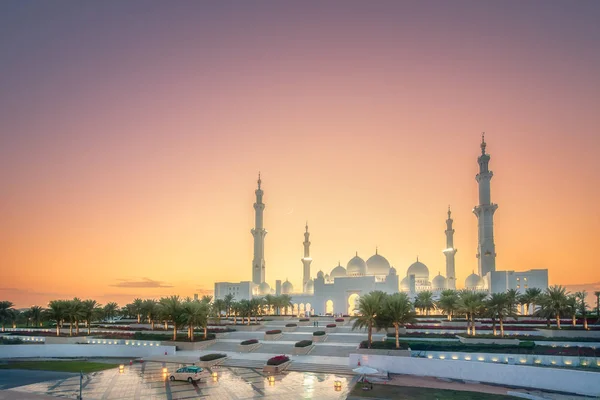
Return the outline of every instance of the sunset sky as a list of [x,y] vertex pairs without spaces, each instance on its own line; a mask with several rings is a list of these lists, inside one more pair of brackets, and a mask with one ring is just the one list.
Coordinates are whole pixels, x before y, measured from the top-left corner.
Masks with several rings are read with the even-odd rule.
[[253,206],[257,172],[262,171],[265,208],[267,282],[288,278],[299,289],[304,223],[310,223],[312,274],[346,264],[356,251],[366,260],[378,248],[403,277],[416,256],[429,267],[431,275],[444,274],[445,221],[448,204],[453,207],[458,287],[477,266],[476,172],[481,131],[485,131],[492,171],[492,201],[500,205],[494,217],[498,270],[549,269],[550,284],[600,286],[600,265],[597,252],[600,240],[600,1],[420,1],[297,1],[149,1],[15,1],[0,1],[0,300],[9,300],[22,307],[75,296],[125,304],[134,298],[211,292],[215,281],[251,280]]

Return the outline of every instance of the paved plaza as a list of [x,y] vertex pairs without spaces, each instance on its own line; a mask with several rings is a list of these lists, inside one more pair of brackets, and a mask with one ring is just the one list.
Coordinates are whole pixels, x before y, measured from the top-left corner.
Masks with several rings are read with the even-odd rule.
[[[168,399],[192,399],[203,398],[219,400],[235,400],[264,398],[292,400],[297,399],[345,399],[352,384],[353,376],[321,373],[301,372],[286,372],[274,376],[274,382],[269,382],[268,375],[256,368],[216,367],[208,370],[216,373],[218,377],[211,377],[198,383],[191,384],[186,382],[171,382],[162,371],[163,364],[158,362],[147,362],[126,366],[122,373],[115,369],[85,375],[83,381],[83,399],[88,400],[115,399],[123,400]],[[73,399],[77,398],[79,391],[79,376],[72,376],[59,379],[17,387],[12,390],[24,393],[42,394]],[[336,379],[342,382],[342,390],[336,391],[334,385]],[[170,371],[179,367],[179,365],[170,363],[165,365]]]

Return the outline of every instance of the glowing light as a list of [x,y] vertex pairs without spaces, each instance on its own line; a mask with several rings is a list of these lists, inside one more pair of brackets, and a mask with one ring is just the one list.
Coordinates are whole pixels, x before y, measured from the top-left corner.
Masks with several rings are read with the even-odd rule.
[[470,361],[471,359],[471,357],[469,356],[465,356],[465,360]]
[[212,371],[212,376],[213,378],[218,377],[218,374],[215,370],[213,373]]
[[571,365],[572,363],[572,361],[571,360],[567,360],[563,362],[567,365]]
[[427,358],[429,359],[433,359],[433,355],[428,355]]
[[444,355],[440,355],[439,358],[443,360],[444,359],[447,357]]
[[498,358],[494,357],[492,359],[493,362],[497,362],[498,360]]
[[168,371],[169,370],[165,367],[164,368],[163,366],[162,371],[165,375]]
[[119,367],[119,372],[122,373],[124,372],[124,366],[122,363]]
[[478,357],[478,361],[483,361],[486,359],[483,357]]
[[341,388],[342,384],[342,382],[338,380],[334,381],[334,387],[337,388]]
[[520,359],[521,364],[522,363],[526,363],[528,361],[525,359]]

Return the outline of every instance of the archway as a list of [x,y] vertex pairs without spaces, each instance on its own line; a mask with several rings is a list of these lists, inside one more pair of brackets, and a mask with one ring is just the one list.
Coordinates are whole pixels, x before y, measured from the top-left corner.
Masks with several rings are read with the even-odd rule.
[[332,300],[328,300],[326,303],[325,308],[325,314],[333,314],[334,310],[334,305]]
[[306,312],[308,315],[312,315],[312,308],[310,303],[306,303],[305,308]]
[[303,317],[305,316],[305,307],[304,303],[301,303],[299,306],[299,315]]
[[352,316],[357,314],[356,308],[358,308],[358,305],[360,297],[358,293],[352,293],[348,298],[348,315]]
[[299,312],[298,305],[299,304],[295,303],[294,302],[292,310],[292,314],[295,316],[298,316],[298,310]]

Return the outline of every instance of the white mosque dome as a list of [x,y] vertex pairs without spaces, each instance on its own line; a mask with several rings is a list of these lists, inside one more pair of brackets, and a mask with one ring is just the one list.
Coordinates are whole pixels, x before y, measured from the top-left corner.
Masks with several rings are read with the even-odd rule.
[[395,268],[393,267],[391,267],[389,271],[389,275],[397,275],[397,272]]
[[404,278],[403,278],[400,283],[400,290],[403,291],[409,291],[410,289],[410,285],[409,278],[408,276]]
[[417,261],[414,263],[409,267],[407,272],[407,276],[414,275],[416,279],[428,279],[429,277],[429,271],[426,265],[418,261],[418,258]]
[[439,273],[438,274],[438,275],[433,278],[432,282],[432,286],[434,290],[437,289],[445,289],[446,287],[446,278]]
[[378,254],[376,249],[376,254],[372,256],[366,261],[367,269],[367,273],[370,275],[388,275],[390,267],[390,264],[386,258]]
[[311,278],[307,283],[306,286],[306,290],[308,294],[314,294],[314,282]]
[[367,271],[367,267],[365,261],[356,254],[355,258],[354,256],[348,263],[347,266],[347,275],[349,276],[366,275]]
[[286,280],[282,285],[282,293],[285,294],[289,294],[293,292],[293,284],[286,279]]
[[338,267],[337,265],[331,272],[330,277],[333,278],[339,277],[343,277],[347,276],[346,269],[343,267],[338,263]]
[[483,286],[483,281],[481,277],[473,272],[473,273],[466,278],[465,283],[465,287],[468,289],[477,289]]
[[259,286],[259,292],[261,295],[265,295],[270,294],[271,290],[270,285],[266,282],[262,282]]
[[320,270],[317,274],[317,278],[324,278],[324,274],[322,270]]

